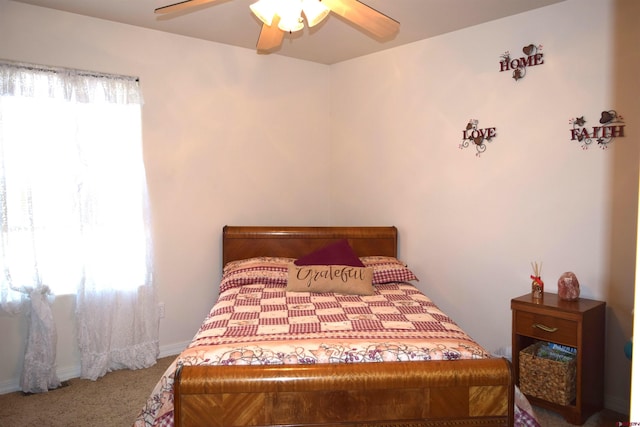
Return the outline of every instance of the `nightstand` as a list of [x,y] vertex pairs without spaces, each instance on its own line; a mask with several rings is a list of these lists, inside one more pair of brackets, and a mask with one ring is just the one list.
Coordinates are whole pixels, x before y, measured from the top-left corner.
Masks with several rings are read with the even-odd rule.
[[550,342],[577,348],[576,361],[576,397],[574,401],[565,406],[532,396],[526,396],[532,404],[562,414],[569,423],[582,425],[590,415],[603,409],[604,362],[605,314],[605,302],[581,298],[576,301],[565,301],[560,299],[557,294],[544,293],[542,300],[534,300],[530,293],[511,300],[512,318],[512,346],[513,362],[516,384],[520,386],[520,370],[519,355],[521,350],[539,341]]

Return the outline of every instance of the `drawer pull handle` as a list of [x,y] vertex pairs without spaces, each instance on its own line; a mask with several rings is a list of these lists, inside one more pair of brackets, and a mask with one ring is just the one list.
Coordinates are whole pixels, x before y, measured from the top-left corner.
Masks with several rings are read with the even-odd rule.
[[555,327],[550,327],[542,324],[536,323],[532,325],[535,328],[541,329],[541,330],[552,333],[557,331],[559,329]]

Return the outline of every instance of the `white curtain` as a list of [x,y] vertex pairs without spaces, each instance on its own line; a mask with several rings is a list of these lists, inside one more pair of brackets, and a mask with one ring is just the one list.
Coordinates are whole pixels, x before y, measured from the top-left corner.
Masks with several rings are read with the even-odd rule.
[[55,367],[57,336],[51,308],[48,298],[50,292],[47,286],[39,285],[29,290],[30,305],[28,338],[25,351],[24,368],[22,372],[20,384],[23,392],[28,393],[39,393],[54,389],[61,385]]
[[[77,327],[83,378],[96,379],[111,370],[123,368],[137,369],[153,365],[158,355],[158,321],[153,280],[149,213],[141,137],[141,112],[142,98],[137,78],[0,61],[0,217],[2,232],[0,247],[0,265],[4,272],[0,285],[0,309],[15,312],[23,306],[26,297],[21,288],[50,289],[55,294],[75,294]],[[55,324],[47,330],[55,335]]]

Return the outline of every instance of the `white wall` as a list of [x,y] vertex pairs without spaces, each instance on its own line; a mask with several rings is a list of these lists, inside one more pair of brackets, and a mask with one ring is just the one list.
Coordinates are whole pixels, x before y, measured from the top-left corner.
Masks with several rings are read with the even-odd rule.
[[[628,413],[631,363],[623,356],[623,345],[631,335],[638,189],[638,139],[639,119],[637,71],[640,64],[636,46],[640,33],[629,16],[637,16],[637,1],[568,0],[563,3],[335,65],[331,69],[331,112],[333,151],[332,221],[336,223],[396,224],[400,234],[400,255],[412,266],[421,280],[418,285],[482,344],[492,351],[511,345],[510,299],[530,292],[531,261],[542,261],[546,291],[557,292],[557,279],[565,271],[574,271],[580,281],[582,296],[607,301],[606,406]],[[571,141],[569,119],[584,115],[590,126],[597,126],[602,110],[616,109],[626,120],[625,138],[619,138],[606,150],[595,147],[583,151],[576,141]],[[529,69],[525,78],[516,82],[507,72],[499,72],[500,55],[508,49],[513,57],[523,56],[522,46],[543,44],[544,64]],[[479,158],[471,148],[459,149],[463,130],[470,119],[477,119],[481,127],[497,127],[497,136]]]
[[[328,224],[328,183],[325,178],[329,152],[326,119],[328,112],[328,66],[277,56],[259,56],[253,51],[138,28],[8,1],[0,0],[0,58],[21,61],[139,76],[144,96],[143,119],[144,152],[153,213],[159,300],[166,303],[166,318],[160,322],[160,343],[163,354],[179,352],[182,345],[190,340],[214,301],[221,272],[221,229],[225,224],[290,225]],[[22,365],[27,325],[23,317],[0,316],[0,390],[16,389]],[[73,318],[74,306],[72,297],[58,297],[53,307],[58,329],[57,364],[62,376],[67,378],[80,372]]]

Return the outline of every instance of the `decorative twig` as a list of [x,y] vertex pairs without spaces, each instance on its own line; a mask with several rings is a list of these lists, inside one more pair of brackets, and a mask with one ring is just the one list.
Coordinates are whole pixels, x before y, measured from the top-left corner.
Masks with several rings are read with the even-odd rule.
[[534,272],[534,276],[532,276],[532,280],[534,277],[540,278],[541,277],[542,265],[542,261],[539,266],[537,262],[533,263],[533,261],[531,264]]

